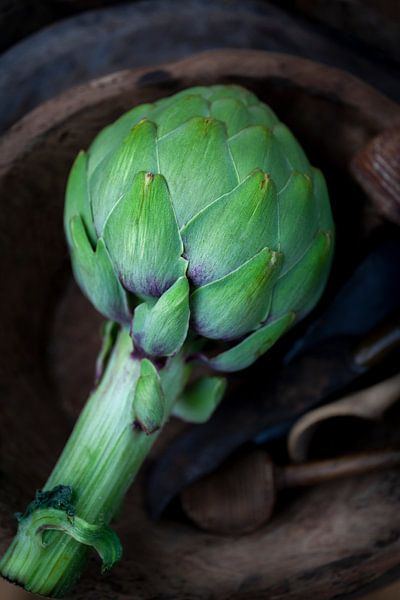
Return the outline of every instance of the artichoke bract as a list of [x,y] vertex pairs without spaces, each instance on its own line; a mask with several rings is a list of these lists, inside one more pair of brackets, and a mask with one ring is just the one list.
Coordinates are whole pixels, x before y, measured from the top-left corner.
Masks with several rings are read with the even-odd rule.
[[137,351],[148,357],[171,356],[178,352],[187,338],[188,330],[205,338],[229,342],[229,348],[211,359],[204,358],[214,369],[228,371],[245,368],[270,347],[293,323],[311,310],[323,291],[331,262],[333,225],[326,186],[322,174],[311,166],[298,142],[270,109],[246,89],[231,86],[194,87],[155,103],[138,106],[101,132],[87,151],[78,155],[69,179],[65,212],[65,229],[70,247],[75,276],[85,294],[104,316],[132,329],[133,342]]
[[[100,132],[87,151],[78,154],[68,179],[64,224],[75,277],[85,295],[108,320],[96,368],[97,384],[45,486],[18,518],[18,533],[0,563],[1,575],[33,592],[59,597],[68,593],[82,572],[90,546],[99,554],[106,570],[122,555],[119,538],[109,525],[155,439],[171,413],[197,424],[206,420],[223,397],[226,381],[220,373],[247,368],[315,305],[324,290],[332,258],[334,230],[326,186],[322,174],[310,164],[290,130],[252,93],[237,86],[195,87],[156,102],[137,106]],[[191,369],[194,357],[209,368],[210,376],[195,376]]]

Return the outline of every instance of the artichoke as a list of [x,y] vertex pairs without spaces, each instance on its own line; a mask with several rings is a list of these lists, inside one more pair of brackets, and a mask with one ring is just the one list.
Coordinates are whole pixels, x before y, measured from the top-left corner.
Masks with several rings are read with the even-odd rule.
[[74,164],[67,185],[64,225],[75,277],[85,295],[108,320],[97,367],[98,383],[49,479],[18,519],[18,532],[0,564],[1,574],[31,591],[58,597],[68,593],[84,567],[89,546],[98,551],[106,570],[121,556],[121,543],[109,524],[161,428],[172,411],[189,421],[200,422],[207,419],[224,394],[225,379],[217,373],[188,382],[193,358],[198,357],[213,371],[229,372],[247,367],[276,342],[285,331],[314,307],[324,289],[333,253],[333,223],[323,174],[311,166],[296,139],[269,108],[248,91],[236,86],[195,87],[151,104],[139,105],[99,133],[87,152],[80,152]]
[[132,329],[132,338],[137,353],[151,358],[171,356],[178,352],[187,338],[189,329],[195,336],[227,342],[227,349],[212,358],[203,357],[213,369],[229,371],[246,367],[271,346],[293,323],[311,310],[323,291],[331,263],[333,226],[327,191],[322,173],[311,167],[297,140],[268,107],[247,90],[235,86],[214,86],[187,89],[171,97],[136,107],[100,133],[86,153],[78,155],[69,179],[65,212],[65,230],[70,247],[75,276],[85,294],[104,316]]

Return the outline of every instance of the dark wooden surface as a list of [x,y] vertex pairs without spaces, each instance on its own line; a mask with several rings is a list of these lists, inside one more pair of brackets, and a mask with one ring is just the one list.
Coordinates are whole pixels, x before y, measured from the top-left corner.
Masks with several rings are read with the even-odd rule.
[[[0,189],[3,205],[0,215],[1,321],[2,334],[0,338],[2,403],[0,410],[0,552],[4,551],[15,530],[14,511],[21,510],[46,477],[65,440],[73,418],[89,390],[96,350],[99,319],[71,282],[62,231],[63,192],[68,169],[77,150],[87,145],[96,131],[133,104],[165,95],[192,84],[234,81],[248,86],[274,107],[282,119],[291,125],[317,166],[325,166],[329,180],[336,180],[335,197],[350,181],[347,169],[348,161],[371,137],[400,120],[399,107],[350,75],[302,59],[254,51],[224,51],[197,56],[170,65],[111,75],[69,92],[35,110],[16,125],[0,142]],[[305,600],[312,596],[320,600],[347,597],[398,574],[400,565],[399,471],[387,472],[314,488],[287,499],[271,524],[241,539],[205,534],[181,519],[166,518],[157,524],[150,522],[143,509],[143,493],[140,478],[129,494],[116,526],[125,548],[124,558],[106,578],[99,575],[99,563],[94,559],[71,600],[218,599],[260,599]],[[159,452],[180,425],[171,422],[154,451]]]
[[0,29],[1,33],[0,44],[0,51],[4,50],[35,31],[63,18],[70,16],[78,12],[116,3],[119,0],[9,0],[0,0]]
[[[345,69],[374,85],[393,98],[400,100],[399,68],[374,51],[368,51],[368,47],[354,45],[345,39],[280,8],[262,0],[184,0],[142,0],[84,12],[57,22],[28,37],[0,56],[0,95],[2,102],[0,117],[0,132],[4,130],[27,112],[42,102],[73,86],[120,69],[139,67],[178,59],[199,51],[223,47],[263,49],[276,52],[286,52]],[[60,15],[68,4],[77,8],[86,2],[60,2],[32,3],[31,10],[52,10]]]
[[285,0],[279,4],[300,10],[307,16],[324,23],[337,30],[347,33],[350,39],[361,39],[374,47],[378,53],[400,60],[400,48],[399,44],[400,32],[400,3],[396,0],[348,0],[339,2],[330,0]]

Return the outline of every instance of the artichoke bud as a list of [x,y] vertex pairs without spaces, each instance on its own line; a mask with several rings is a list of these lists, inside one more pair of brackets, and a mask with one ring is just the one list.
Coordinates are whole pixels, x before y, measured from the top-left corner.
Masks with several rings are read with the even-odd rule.
[[135,175],[130,191],[123,195],[110,213],[104,227],[104,239],[114,265],[125,288],[140,298],[159,297],[186,271],[186,261],[182,258],[183,246],[165,178],[161,175],[155,175],[149,172],[140,172]]
[[157,370],[151,361],[145,358],[140,362],[140,374],[133,392],[132,401],[133,428],[146,434],[149,435],[160,429],[163,424],[165,416],[165,401],[160,379]]
[[281,261],[281,255],[265,248],[252,258],[232,272],[225,276],[197,289],[191,296],[191,305],[195,329],[206,338],[229,340],[238,338],[254,329],[265,320],[268,314],[273,286]]
[[65,228],[77,282],[96,308],[108,318],[130,327],[134,346],[144,355],[152,358],[175,355],[185,343],[188,333],[227,343],[221,355],[203,358],[212,368],[229,371],[244,368],[270,347],[293,323],[311,310],[323,292],[332,259],[334,229],[326,186],[322,174],[311,166],[302,148],[287,127],[280,122],[272,110],[242,87],[222,85],[192,88],[156,102],[136,107],[100,133],[86,153],[79,153],[68,181],[65,211]]
[[135,309],[131,332],[135,348],[150,356],[170,356],[176,354],[182,346],[188,333],[190,311],[189,306],[189,284],[186,277],[182,276],[156,301],[142,303]]
[[102,238],[98,239],[95,250],[91,246],[82,218],[76,215],[70,220],[71,252],[71,260],[75,277],[84,292],[98,310],[110,319],[124,324],[129,323],[130,314],[126,292],[117,277],[110,256]]
[[138,172],[142,171],[157,172],[156,149],[156,128],[154,124],[144,119],[134,126],[118,149],[106,160],[101,162],[93,174],[91,180],[91,196],[94,222],[98,235],[102,235],[106,221],[117,202],[124,194],[131,192]]

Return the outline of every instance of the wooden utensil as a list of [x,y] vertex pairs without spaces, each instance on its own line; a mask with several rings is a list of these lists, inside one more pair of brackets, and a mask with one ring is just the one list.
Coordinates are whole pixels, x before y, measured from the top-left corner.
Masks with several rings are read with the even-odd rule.
[[263,450],[257,450],[240,458],[189,487],[181,495],[181,502],[186,515],[201,528],[214,533],[237,535],[248,533],[260,527],[271,519],[276,502],[278,492],[290,488],[311,486],[345,477],[352,477],[378,470],[394,468],[400,465],[400,450],[388,449],[345,456],[334,459],[317,461],[296,465],[277,467],[269,456]]
[[291,429],[288,439],[288,452],[291,459],[295,462],[301,462],[306,460],[310,441],[318,427],[326,420],[339,417],[354,417],[369,420],[376,420],[382,417],[385,411],[400,399],[400,373],[384,381],[309,412],[302,416]]

